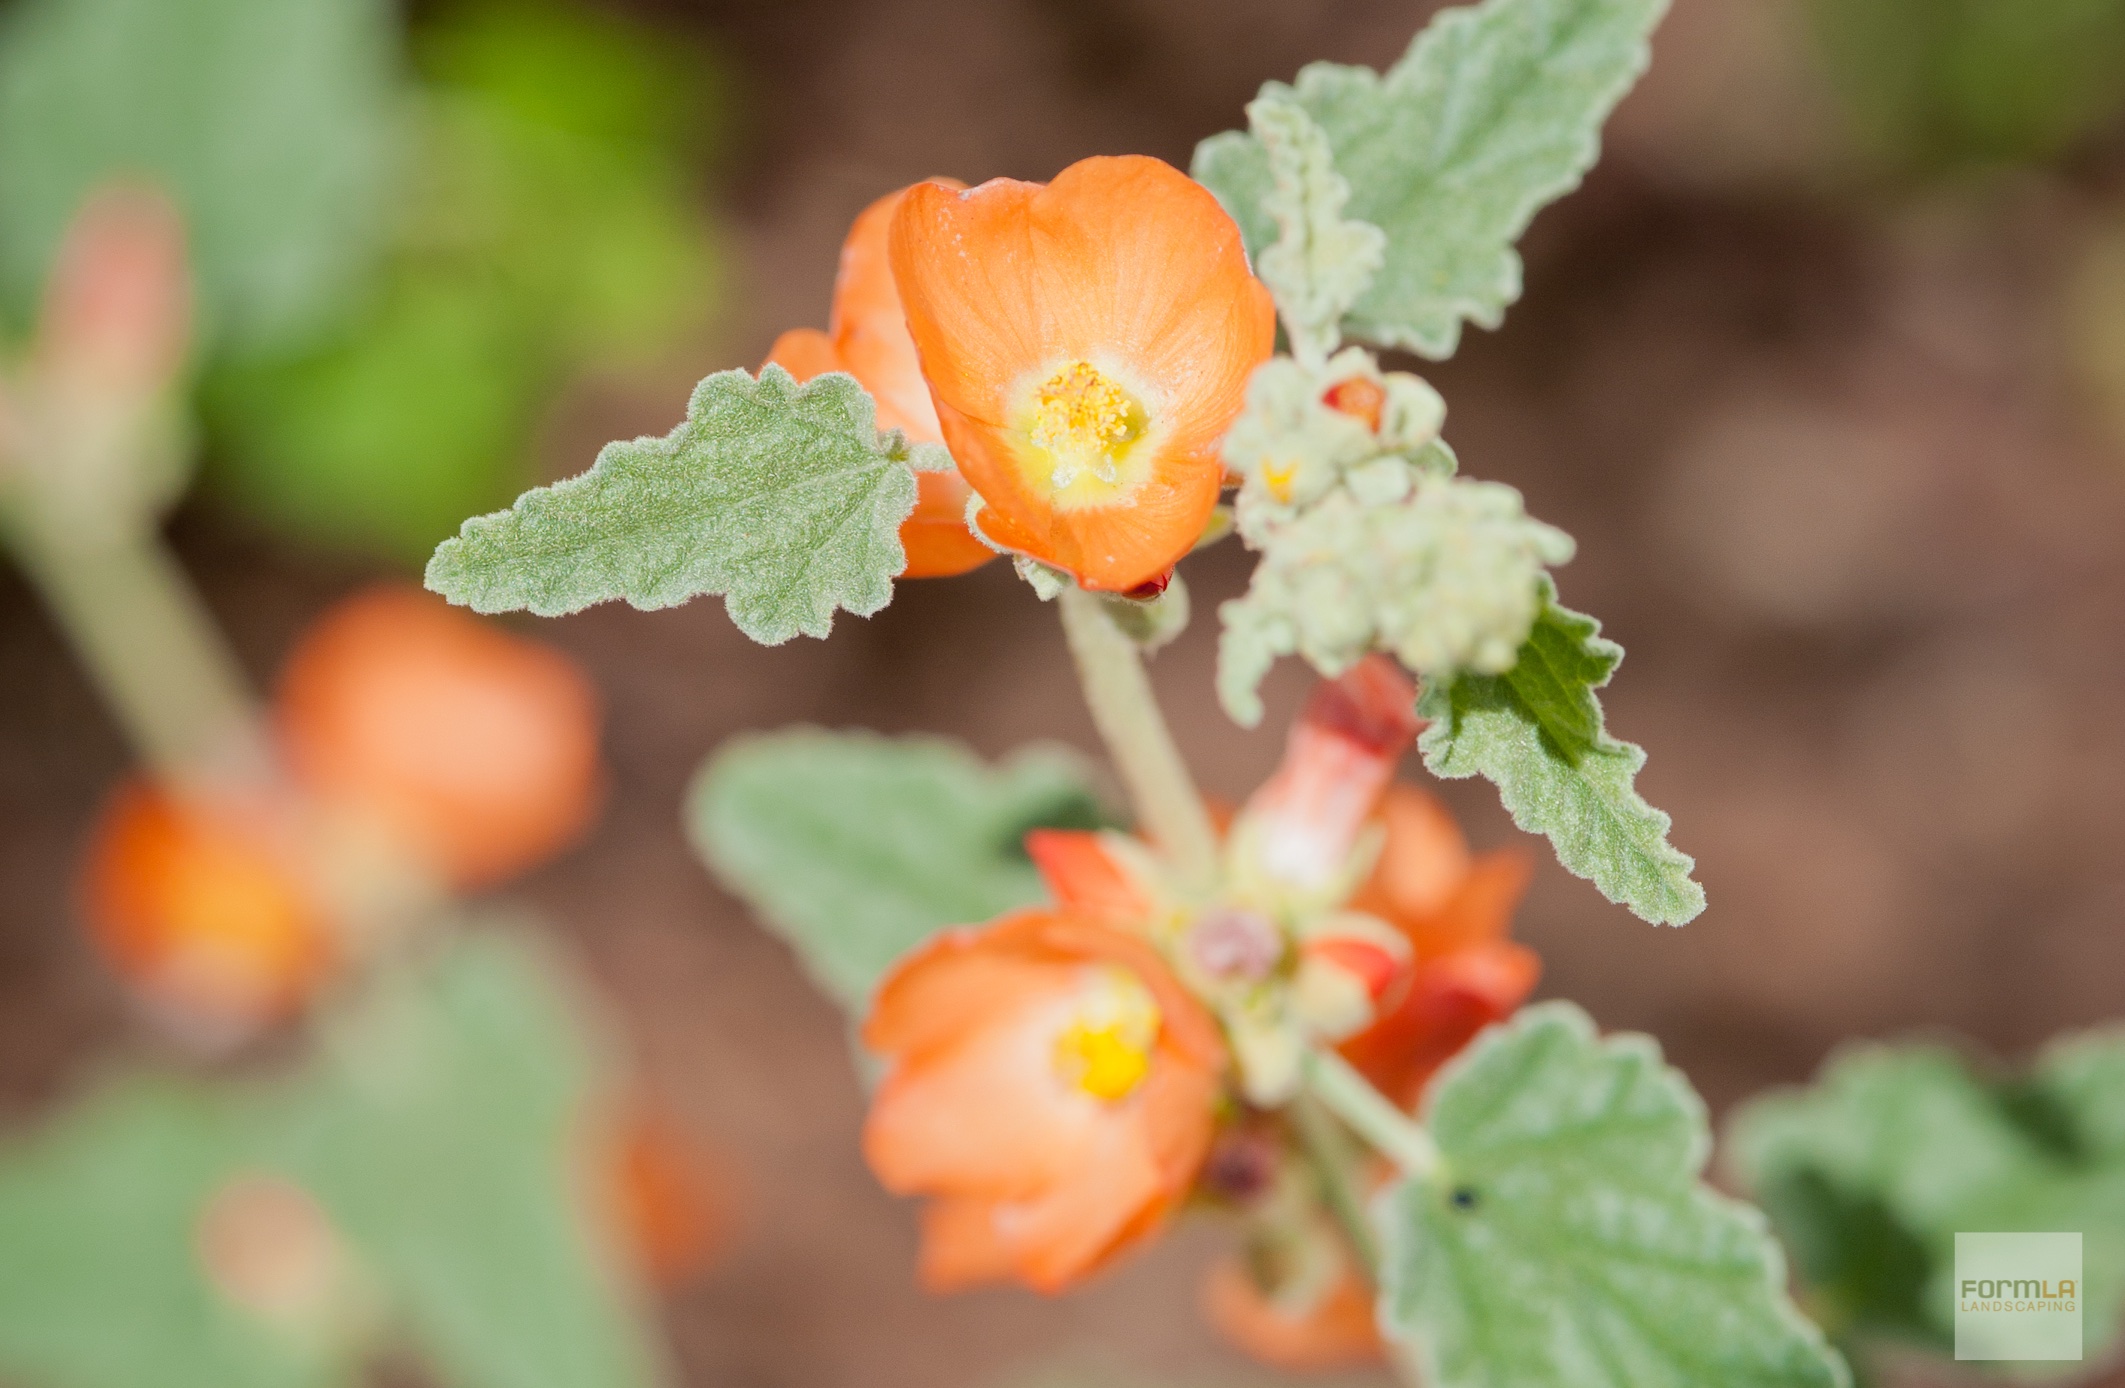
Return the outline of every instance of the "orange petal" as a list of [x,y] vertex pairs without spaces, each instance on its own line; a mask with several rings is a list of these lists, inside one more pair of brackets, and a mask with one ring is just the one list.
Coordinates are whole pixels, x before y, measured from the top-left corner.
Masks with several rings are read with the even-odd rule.
[[1345,866],[1358,836],[1417,730],[1414,686],[1391,661],[1377,655],[1361,661],[1337,679],[1319,684],[1289,736],[1280,768],[1252,796],[1242,815],[1270,873],[1294,885],[1311,888],[1325,884]]
[[898,532],[908,558],[902,578],[949,577],[971,571],[999,557],[996,551],[969,532],[965,517],[971,488],[956,471],[917,473],[918,497],[915,509]]
[[786,331],[775,340],[766,359],[770,363],[782,366],[800,383],[826,373],[838,371],[852,373],[829,336],[817,329],[800,328]]
[[[1223,475],[1217,444],[1241,405],[1246,378],[1273,347],[1274,307],[1249,271],[1236,227],[1206,190],[1157,160],[1133,156],[1081,160],[1045,186],[1000,179],[963,193],[929,183],[910,189],[892,226],[891,254],[907,317],[946,437],[963,472],[996,514],[982,526],[995,539],[1073,572],[1089,587],[1124,592],[1168,568],[1192,546],[1212,510]],[[1114,500],[1063,507],[1022,465],[1029,441],[1017,413],[1035,387],[1078,361],[1088,363],[1135,395],[1148,417],[1146,464]]]
[[1358,909],[1399,921],[1431,916],[1444,909],[1470,870],[1471,855],[1464,835],[1444,805],[1423,790],[1404,784],[1389,785],[1380,805],[1380,818],[1386,834],[1381,853],[1369,882],[1354,903]]
[[1099,833],[1073,830],[1037,829],[1026,834],[1024,844],[1058,909],[1122,929],[1140,929],[1154,910],[1146,894],[1108,852]]
[[[901,430],[914,442],[943,443],[944,439],[908,328],[888,255],[888,238],[893,219],[905,194],[904,188],[872,202],[855,220],[842,248],[828,329],[841,359],[878,402],[878,428]],[[956,180],[937,179],[939,186],[960,188]]]
[[1369,1029],[1345,1042],[1338,1050],[1391,1098],[1405,1106],[1413,1105],[1432,1074],[1486,1026],[1510,1016],[1532,990],[1540,975],[1540,961],[1533,951],[1511,941],[1494,941],[1459,951],[1421,966],[1403,1002]]
[[446,880],[467,887],[502,881],[564,848],[587,830],[600,800],[599,710],[588,680],[575,664],[553,648],[521,639],[411,587],[384,586],[345,600],[311,625],[282,670],[276,708],[278,727],[296,777],[321,801],[366,814]]
[[1505,937],[1535,868],[1532,855],[1523,850],[1514,849],[1487,854],[1476,860],[1442,908],[1428,915],[1402,917],[1399,921],[1421,960],[1429,960]]

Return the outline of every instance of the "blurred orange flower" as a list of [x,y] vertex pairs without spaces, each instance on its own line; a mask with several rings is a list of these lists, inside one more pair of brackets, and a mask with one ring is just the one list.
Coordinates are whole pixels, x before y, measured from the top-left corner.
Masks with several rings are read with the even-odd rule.
[[[806,328],[783,332],[767,356],[801,382],[835,370],[851,374],[875,398],[879,429],[899,429],[913,442],[943,444],[945,440],[908,331],[886,251],[889,228],[906,190],[897,191],[875,201],[857,217],[842,248],[827,332]],[[900,537],[908,558],[903,578],[940,577],[965,573],[995,558],[998,553],[968,532],[965,515],[971,489],[957,471],[917,473],[918,498],[915,510],[901,526]],[[951,180],[935,180],[945,187],[961,186]]]
[[1083,159],[1044,185],[1000,179],[966,191],[936,181],[909,188],[891,224],[891,264],[942,429],[961,471],[986,503],[976,523],[996,543],[1072,573],[1086,588],[1124,592],[1161,579],[1201,536],[1223,484],[1220,440],[1240,408],[1248,376],[1272,351],[1275,328],[1271,298],[1249,269],[1238,228],[1209,192],[1158,159],[1129,156]]
[[1323,1372],[1367,1366],[1382,1359],[1383,1345],[1375,1324],[1373,1291],[1346,1259],[1339,1259],[1335,1273],[1325,1284],[1274,1295],[1264,1290],[1243,1257],[1234,1253],[1214,1263],[1202,1286],[1201,1303],[1204,1317],[1231,1342],[1264,1365],[1291,1373]]
[[121,785],[107,802],[93,832],[82,870],[82,908],[92,936],[117,972],[150,1001],[190,1024],[239,1033],[280,1018],[295,1010],[328,975],[337,957],[331,922],[318,910],[287,824],[270,804],[175,799],[144,781]]
[[1352,904],[1397,925],[1411,943],[1415,963],[1408,990],[1373,1026],[1343,1043],[1340,1051],[1392,1100],[1413,1107],[1434,1071],[1486,1026],[1509,1017],[1532,991],[1540,975],[1540,960],[1532,950],[1506,937],[1532,871],[1532,859],[1522,850],[1503,850],[1473,858],[1460,830],[1442,804],[1414,786],[1391,786],[1380,809],[1386,839],[1372,876]]
[[568,845],[588,827],[600,797],[599,713],[589,681],[569,659],[547,646],[518,638],[416,589],[390,585],[358,594],[325,613],[300,640],[283,668],[276,709],[283,747],[298,781],[323,804],[364,813],[432,871],[453,885],[469,888],[505,879]]
[[655,1108],[638,1108],[624,1115],[612,1137],[613,1191],[621,1233],[652,1285],[673,1287],[704,1271],[725,1243],[732,1220],[723,1188],[726,1182],[709,1153]]
[[1044,1292],[1061,1291],[1155,1233],[1187,1193],[1208,1151],[1224,1054],[1216,1024],[1144,940],[1075,916],[1034,910],[937,937],[900,963],[883,983],[862,1035],[867,1046],[892,1064],[875,1097],[864,1135],[868,1162],[889,1190],[932,1197],[924,1220],[923,1280],[936,1291],[1013,1278]]

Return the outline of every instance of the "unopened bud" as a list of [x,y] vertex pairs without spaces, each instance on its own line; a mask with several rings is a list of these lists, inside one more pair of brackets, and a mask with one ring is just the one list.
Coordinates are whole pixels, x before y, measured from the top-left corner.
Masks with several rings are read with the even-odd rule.
[[62,389],[127,400],[152,396],[169,385],[182,365],[189,341],[191,307],[183,223],[175,206],[159,192],[138,186],[110,185],[91,194],[67,229],[47,285],[36,354],[41,375]]

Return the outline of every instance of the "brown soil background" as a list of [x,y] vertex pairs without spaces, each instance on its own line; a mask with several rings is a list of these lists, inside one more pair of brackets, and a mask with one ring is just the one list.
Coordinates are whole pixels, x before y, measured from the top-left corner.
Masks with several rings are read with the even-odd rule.
[[[1542,994],[1579,1000],[1606,1026],[1650,1031],[1720,1110],[1764,1086],[1802,1079],[1841,1041],[1945,1028],[2015,1058],[2051,1034],[2125,1013],[2125,456],[2094,436],[2066,383],[2059,315],[2079,237],[2120,187],[2114,162],[1921,197],[1855,193],[1825,141],[1830,117],[1772,0],[1678,0],[1648,83],[1618,117],[1603,168],[1533,229],[1524,302],[1431,375],[1451,404],[1448,433],[1471,474],[1510,482],[1581,544],[1560,585],[1630,651],[1606,702],[1612,727],[1652,752],[1640,784],[1698,859],[1711,910],[1680,932],[1645,926],[1545,860],[1518,927],[1547,960]],[[733,1388],[986,1385],[1060,1355],[1206,1382],[1250,1376],[1193,1319],[1194,1280],[1218,1233],[1194,1228],[1082,1293],[1052,1301],[1008,1291],[931,1301],[913,1287],[914,1211],[876,1189],[855,1151],[861,1103],[835,1013],[687,855],[675,819],[692,767],[730,733],[796,722],[952,732],[989,754],[1038,737],[1094,748],[1053,620],[1001,565],[964,580],[905,585],[886,613],[773,651],[750,646],[711,601],[656,615],[607,608],[536,628],[586,662],[608,699],[612,808],[589,843],[520,887],[577,949],[662,1094],[740,1170],[745,1226],[722,1268],[669,1301],[669,1322],[687,1382]],[[1185,165],[1195,139],[1234,124],[1256,85],[1313,58],[1391,62],[1428,6],[1353,0],[796,0],[663,6],[657,15],[718,45],[739,83],[718,185],[737,273],[716,340],[664,380],[608,383],[564,402],[545,447],[551,471],[578,470],[602,439],[667,429],[694,374],[758,359],[779,327],[823,322],[835,252],[850,216],[876,194],[927,173],[1044,178],[1080,155],[1139,150]],[[68,874],[98,797],[127,767],[126,751],[25,587],[0,574],[0,1117],[22,1123],[110,1057],[159,1049],[74,930]],[[281,546],[197,506],[178,520],[178,547],[261,680],[308,616],[374,571]],[[1239,796],[1273,763],[1279,737],[1232,728],[1210,696],[1215,604],[1244,584],[1245,558],[1231,544],[1190,564],[1198,623],[1155,667],[1159,687],[1209,791]],[[1481,847],[1517,837],[1481,783],[1444,787]],[[1272,682],[1272,729],[1309,683],[1288,668]]]

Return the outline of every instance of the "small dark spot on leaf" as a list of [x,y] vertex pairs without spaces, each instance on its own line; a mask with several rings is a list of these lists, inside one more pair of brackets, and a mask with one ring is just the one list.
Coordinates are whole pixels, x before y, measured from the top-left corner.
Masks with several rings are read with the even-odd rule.
[[1473,1187],[1461,1186],[1454,1189],[1449,1197],[1452,1205],[1457,1209],[1465,1211],[1475,1209],[1479,1202],[1478,1193]]

